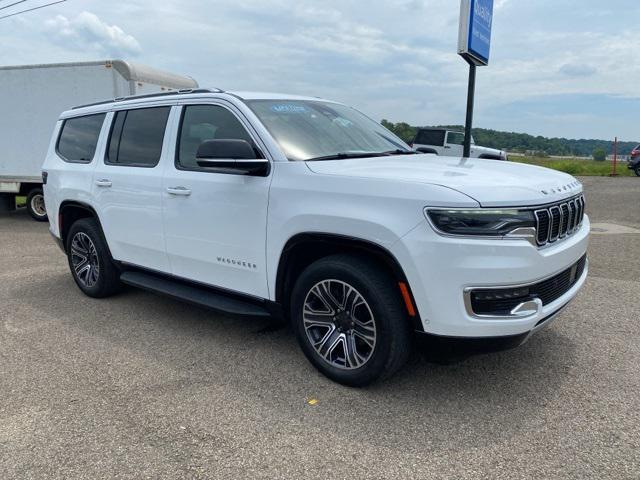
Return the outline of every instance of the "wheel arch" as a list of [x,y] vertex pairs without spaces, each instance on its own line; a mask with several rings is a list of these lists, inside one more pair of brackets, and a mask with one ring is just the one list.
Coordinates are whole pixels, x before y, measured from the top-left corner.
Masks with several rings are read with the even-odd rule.
[[481,154],[478,158],[482,159],[499,160],[504,160],[500,157],[495,155],[485,154]]
[[432,148],[422,147],[419,148],[417,148],[416,151],[426,154],[433,154],[438,155],[438,151]]
[[90,205],[86,203],[74,200],[69,200],[61,202],[58,212],[58,226],[63,246],[66,252],[66,242],[68,233],[74,222],[83,218],[94,218],[98,223],[100,230],[104,233],[99,217],[95,209]]
[[[422,330],[420,319],[416,303],[406,276],[399,262],[389,250],[379,244],[363,239],[337,234],[309,232],[296,234],[288,240],[281,252],[277,268],[275,292],[275,299],[283,308],[287,316],[289,308],[287,298],[287,292],[291,291],[296,280],[305,268],[315,261],[333,254],[344,253],[350,253],[364,255],[374,259],[385,268],[398,284],[398,291],[405,305],[408,316],[416,329]],[[399,285],[404,283],[404,289]]]

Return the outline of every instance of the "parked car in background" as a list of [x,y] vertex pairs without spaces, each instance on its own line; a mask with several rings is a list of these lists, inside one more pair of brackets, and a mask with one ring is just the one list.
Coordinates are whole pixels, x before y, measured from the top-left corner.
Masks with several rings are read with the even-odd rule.
[[[464,140],[465,136],[464,132],[440,128],[420,128],[417,132],[412,144],[414,149],[422,153],[429,153],[444,156],[462,157]],[[471,157],[478,158],[498,160],[508,160],[507,153],[503,151],[480,146],[476,145],[472,137],[471,142]]]
[[[318,370],[336,381],[353,386],[363,386],[397,371],[409,357],[413,335],[443,341],[487,341],[493,345],[518,346],[545,326],[574,298],[586,279],[589,226],[580,182],[568,174],[530,165],[418,154],[394,134],[351,107],[314,97],[201,89],[80,107],[63,113],[56,124],[44,166],[46,207],[49,214],[50,231],[67,256],[70,271],[78,287],[89,297],[106,297],[117,292],[122,282],[234,315],[288,318],[305,355]],[[78,301],[72,294],[61,301]]]
[[635,174],[640,177],[640,145],[637,145],[632,151],[630,160],[628,164],[628,168],[634,170]]
[[197,87],[197,82],[191,78],[160,71],[146,66],[118,60],[73,63],[12,66],[0,67],[0,211],[14,209],[16,196],[27,196],[27,210],[36,221],[47,221],[42,188],[41,167],[48,149],[52,126],[61,112],[75,105],[137,94],[147,94],[175,89]]

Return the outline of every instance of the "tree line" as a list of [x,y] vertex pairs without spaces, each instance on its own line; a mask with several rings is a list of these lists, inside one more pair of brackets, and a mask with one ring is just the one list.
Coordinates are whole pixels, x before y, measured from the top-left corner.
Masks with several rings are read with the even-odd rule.
[[[613,154],[613,141],[586,139],[549,138],[521,133],[499,131],[490,129],[475,128],[471,131],[476,144],[487,147],[494,148],[516,153],[534,153],[538,156],[546,156],[550,155],[565,156],[591,157],[596,150],[602,149],[608,154]],[[418,128],[403,122],[393,123],[383,119],[381,124],[407,142],[412,142]],[[640,142],[618,142],[618,155],[628,155]],[[437,128],[447,128],[464,131],[464,127],[459,125],[437,126]]]

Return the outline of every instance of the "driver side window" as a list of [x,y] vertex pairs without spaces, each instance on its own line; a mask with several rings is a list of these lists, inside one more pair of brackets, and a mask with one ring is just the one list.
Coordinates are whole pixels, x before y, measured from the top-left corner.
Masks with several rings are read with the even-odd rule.
[[459,145],[463,145],[464,143],[464,139],[465,135],[463,133],[457,132],[448,132],[447,137],[447,142],[448,144]]
[[245,140],[254,147],[254,143],[249,134],[237,118],[227,109],[221,106],[213,105],[190,105],[184,107],[178,137],[176,156],[176,168],[186,170],[203,170],[198,166],[196,155],[199,146],[204,142],[209,140],[232,139],[238,139]]

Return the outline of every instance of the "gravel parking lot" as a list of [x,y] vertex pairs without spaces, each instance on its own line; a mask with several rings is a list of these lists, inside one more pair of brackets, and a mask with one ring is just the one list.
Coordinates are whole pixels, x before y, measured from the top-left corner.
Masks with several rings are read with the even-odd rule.
[[405,369],[391,380],[360,391],[340,386],[322,377],[307,363],[289,330],[272,328],[269,323],[216,316],[208,311],[134,289],[107,300],[88,299],[76,288],[67,269],[66,260],[50,238],[46,225],[33,222],[25,211],[0,215],[0,478],[307,478],[581,478],[640,478],[640,208],[640,178],[583,178],[594,233],[590,249],[590,276],[583,291],[553,325],[516,350],[472,358],[452,366],[434,365],[416,355]]

